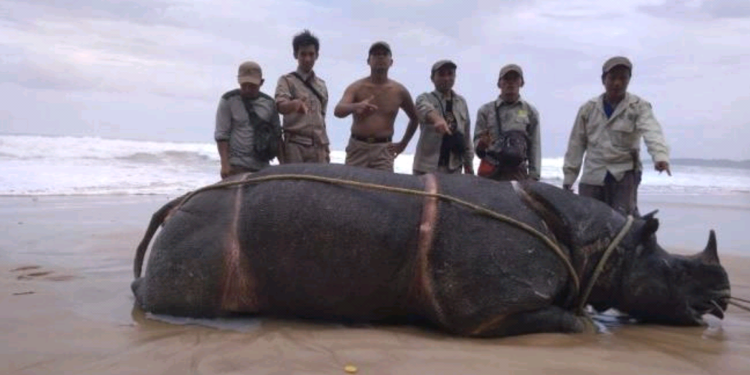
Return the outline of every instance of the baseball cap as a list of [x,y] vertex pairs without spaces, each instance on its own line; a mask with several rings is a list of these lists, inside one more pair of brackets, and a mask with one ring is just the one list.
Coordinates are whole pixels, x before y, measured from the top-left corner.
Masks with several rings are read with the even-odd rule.
[[607,73],[612,69],[617,66],[624,66],[631,70],[632,70],[632,64],[628,58],[621,56],[616,56],[609,59],[603,64],[602,71],[603,75]]
[[504,77],[507,74],[511,72],[516,72],[522,79],[523,77],[523,72],[520,66],[516,64],[507,64],[501,68],[499,75],[500,78]]
[[379,48],[385,49],[390,54],[392,53],[391,49],[388,43],[387,43],[383,41],[378,41],[374,43],[373,43],[369,49],[368,54],[372,54],[373,50]]
[[259,64],[253,61],[247,61],[242,63],[239,67],[238,72],[238,80],[240,84],[245,83],[252,83],[258,85],[260,85],[262,81],[262,70]]
[[436,71],[445,66],[449,66],[453,68],[454,69],[456,69],[457,65],[452,61],[451,60],[443,59],[444,60],[440,60],[433,64],[431,71],[434,74]]

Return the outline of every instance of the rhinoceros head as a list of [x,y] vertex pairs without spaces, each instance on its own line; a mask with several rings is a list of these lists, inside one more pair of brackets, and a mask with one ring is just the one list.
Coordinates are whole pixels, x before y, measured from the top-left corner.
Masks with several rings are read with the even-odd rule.
[[649,215],[642,227],[640,234],[640,243],[635,246],[629,269],[623,276],[620,303],[618,308],[640,321],[680,325],[705,325],[702,316],[707,313],[722,318],[730,295],[730,286],[727,274],[719,261],[715,233],[711,231],[706,249],[696,255],[688,256],[669,254],[657,244],[655,233],[658,228],[658,221]]

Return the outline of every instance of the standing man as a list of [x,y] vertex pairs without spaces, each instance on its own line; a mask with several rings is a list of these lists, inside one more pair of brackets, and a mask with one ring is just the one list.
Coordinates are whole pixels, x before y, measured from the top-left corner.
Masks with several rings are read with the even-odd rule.
[[416,102],[417,113],[420,121],[420,133],[413,165],[413,174],[421,174],[437,172],[442,173],[459,173],[474,174],[473,165],[474,154],[472,138],[470,133],[471,125],[466,99],[452,90],[455,83],[456,73],[456,64],[449,60],[439,60],[432,66],[430,78],[435,87],[435,91],[423,93],[417,97]]
[[479,169],[478,175],[500,181],[530,179],[539,180],[541,171],[541,143],[539,114],[535,107],[520,97],[520,89],[525,83],[522,68],[515,64],[508,64],[501,68],[497,85],[501,92],[498,98],[483,105],[478,111],[475,127],[474,140],[477,155],[482,159]]
[[280,140],[280,120],[273,98],[261,92],[260,88],[264,81],[261,68],[256,62],[248,61],[241,64],[238,71],[238,80],[240,88],[225,93],[220,100],[216,116],[215,132],[214,136],[216,141],[221,162],[220,174],[222,179],[234,174],[248,172],[255,172],[268,166],[270,160],[277,156]]
[[578,177],[584,152],[586,156],[579,186],[579,195],[591,197],[604,202],[625,214],[639,215],[637,207],[637,190],[641,180],[640,141],[642,137],[654,162],[655,169],[660,172],[665,171],[671,176],[669,165],[669,150],[660,125],[653,115],[651,104],[635,95],[628,93],[627,89],[632,73],[632,64],[627,58],[618,56],[609,59],[603,64],[601,80],[605,88],[605,93],[588,101],[580,107],[571,132],[563,167],[564,178],[563,187],[572,191],[572,186]]
[[280,152],[280,162],[284,164],[293,163],[330,163],[329,141],[326,130],[325,117],[328,100],[327,84],[314,73],[313,68],[319,54],[319,40],[306,29],[301,33],[294,36],[292,43],[294,56],[298,64],[296,71],[283,75],[278,79],[275,95],[277,109],[283,116],[283,143]]
[[[353,115],[350,140],[346,148],[346,165],[393,171],[395,157],[406,148],[418,125],[418,120],[413,101],[409,92],[402,84],[388,78],[388,71],[393,62],[390,46],[386,42],[378,41],[370,47],[367,61],[371,71],[370,76],[358,80],[348,86],[334,112],[335,117],[342,118]],[[400,108],[410,119],[402,141],[393,144],[394,122]]]

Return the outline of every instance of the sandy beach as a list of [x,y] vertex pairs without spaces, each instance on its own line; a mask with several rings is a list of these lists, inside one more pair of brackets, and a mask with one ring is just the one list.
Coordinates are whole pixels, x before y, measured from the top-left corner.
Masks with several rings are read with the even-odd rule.
[[[708,327],[675,327],[623,324],[602,320],[607,330],[598,334],[541,334],[499,339],[477,339],[457,338],[419,327],[350,326],[264,318],[210,321],[157,320],[134,308],[131,290],[133,253],[153,212],[171,197],[157,196],[0,197],[0,335],[0,374],[344,374],[345,365],[354,365],[360,374],[746,374],[750,366],[750,313],[730,307],[723,321],[707,315]],[[694,253],[705,247],[709,228],[717,231],[720,259],[730,275],[733,296],[750,298],[750,241],[744,238],[750,217],[750,198],[744,195],[711,197],[641,196],[641,212],[658,208],[662,224],[660,243],[671,252]]]

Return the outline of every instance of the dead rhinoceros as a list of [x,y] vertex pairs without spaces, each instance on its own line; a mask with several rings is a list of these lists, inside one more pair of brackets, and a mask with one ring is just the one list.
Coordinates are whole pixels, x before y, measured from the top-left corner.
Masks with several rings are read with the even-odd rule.
[[[683,325],[701,324],[705,312],[724,317],[730,290],[727,274],[719,262],[713,231],[705,250],[694,256],[670,255],[658,245],[655,235],[659,222],[651,216],[631,220],[603,204],[543,183],[498,182],[473,176],[439,175],[412,176],[337,165],[281,165],[250,175],[240,175],[176,199],[155,213],[136,255],[133,288],[137,304],[146,312],[193,317],[214,317],[242,313],[336,320],[374,322],[403,317],[420,317],[454,334],[473,336],[502,336],[538,332],[580,332],[587,321],[577,314],[584,301],[600,311],[612,307],[643,321]],[[152,247],[145,276],[139,277],[147,246],[162,221],[163,226]]]

